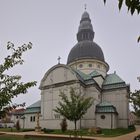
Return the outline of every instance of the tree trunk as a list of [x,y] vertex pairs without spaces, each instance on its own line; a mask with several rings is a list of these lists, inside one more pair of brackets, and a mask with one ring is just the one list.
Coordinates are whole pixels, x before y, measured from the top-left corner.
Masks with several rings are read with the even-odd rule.
[[77,129],[76,121],[77,122],[76,120],[74,121],[75,125],[75,132]]

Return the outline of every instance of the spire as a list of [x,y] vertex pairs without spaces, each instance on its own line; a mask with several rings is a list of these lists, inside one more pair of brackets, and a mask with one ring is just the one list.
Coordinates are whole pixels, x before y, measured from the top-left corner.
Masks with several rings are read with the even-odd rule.
[[83,13],[81,18],[79,27],[77,35],[77,38],[78,42],[81,41],[85,40],[89,40],[92,41],[94,37],[94,33],[93,28],[92,26],[90,17],[87,11],[86,10],[86,6],[85,4],[85,9],[84,13]]

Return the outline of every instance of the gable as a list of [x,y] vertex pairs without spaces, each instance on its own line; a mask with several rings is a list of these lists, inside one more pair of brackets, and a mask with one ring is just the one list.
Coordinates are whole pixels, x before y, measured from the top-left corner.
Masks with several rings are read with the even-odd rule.
[[58,64],[60,65],[57,65],[48,70],[41,81],[40,87],[39,87],[40,89],[47,86],[57,84],[64,83],[72,81],[76,81],[78,80],[74,71],[69,67],[63,64]]

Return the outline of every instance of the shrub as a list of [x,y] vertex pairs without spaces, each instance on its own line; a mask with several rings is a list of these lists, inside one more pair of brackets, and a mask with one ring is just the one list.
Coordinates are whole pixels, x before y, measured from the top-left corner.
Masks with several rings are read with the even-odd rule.
[[67,122],[65,117],[63,120],[62,118],[62,122],[60,124],[62,132],[65,132],[67,129]]
[[36,130],[34,129],[23,129],[22,132],[34,131]]
[[135,131],[136,129],[134,125],[130,125],[129,124],[128,129],[131,130]]
[[17,120],[16,125],[17,126],[15,126],[17,131],[21,130],[20,129],[20,125],[19,120]]
[[90,133],[97,134],[101,134],[102,133],[102,129],[99,127],[94,127],[92,128],[91,128],[87,131]]
[[51,129],[44,128],[43,131],[44,133],[48,133],[55,132],[53,131],[55,130]]

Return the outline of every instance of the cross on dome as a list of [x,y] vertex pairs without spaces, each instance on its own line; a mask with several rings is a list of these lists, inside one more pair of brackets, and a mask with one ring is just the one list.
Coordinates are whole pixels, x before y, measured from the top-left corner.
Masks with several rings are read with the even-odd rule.
[[58,64],[60,64],[61,57],[59,55],[57,59],[58,60]]
[[84,4],[84,8],[86,12],[87,6],[87,4]]

